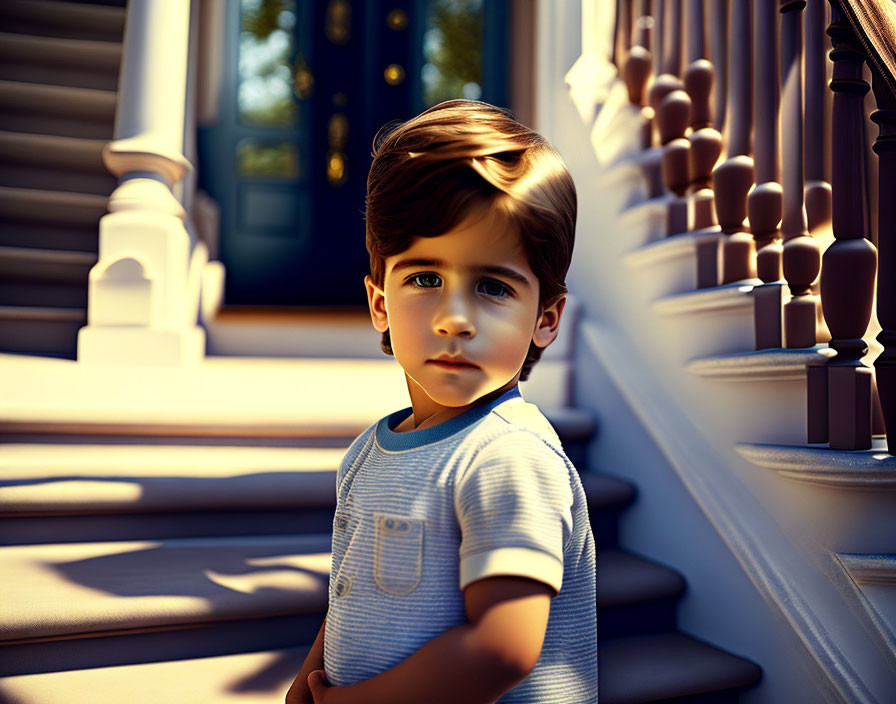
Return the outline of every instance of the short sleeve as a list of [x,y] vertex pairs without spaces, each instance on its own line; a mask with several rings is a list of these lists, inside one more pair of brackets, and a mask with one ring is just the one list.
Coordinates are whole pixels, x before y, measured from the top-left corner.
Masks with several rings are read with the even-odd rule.
[[489,442],[456,479],[454,490],[455,512],[461,532],[461,542],[459,550],[461,590],[477,579],[500,575],[524,576],[546,583],[558,592],[562,585],[564,548],[573,530],[572,507],[573,500],[568,468],[562,456],[531,431],[517,429]]

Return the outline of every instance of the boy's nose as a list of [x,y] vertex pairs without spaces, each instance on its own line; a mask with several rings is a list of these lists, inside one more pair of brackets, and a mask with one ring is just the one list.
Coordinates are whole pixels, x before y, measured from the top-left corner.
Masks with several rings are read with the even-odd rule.
[[475,334],[475,327],[470,319],[464,314],[454,314],[442,316],[436,321],[435,327],[437,334],[445,336],[452,336],[473,337]]
[[456,336],[473,337],[476,333],[475,325],[464,301],[460,300],[461,296],[455,296],[449,300],[445,300],[444,304],[436,314],[433,326],[437,334],[445,336]]

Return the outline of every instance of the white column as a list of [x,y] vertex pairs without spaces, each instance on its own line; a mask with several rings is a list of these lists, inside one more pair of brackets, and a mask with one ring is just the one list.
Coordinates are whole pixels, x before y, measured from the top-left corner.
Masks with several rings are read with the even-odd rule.
[[108,169],[119,178],[119,186],[110,197],[107,215],[100,220],[99,260],[89,274],[88,325],[79,332],[78,361],[86,363],[179,365],[197,362],[204,357],[205,333],[196,323],[189,290],[190,238],[184,226],[186,214],[171,190],[193,168],[183,154],[191,3],[187,0],[129,0],[126,24],[114,140],[106,145],[102,156]]

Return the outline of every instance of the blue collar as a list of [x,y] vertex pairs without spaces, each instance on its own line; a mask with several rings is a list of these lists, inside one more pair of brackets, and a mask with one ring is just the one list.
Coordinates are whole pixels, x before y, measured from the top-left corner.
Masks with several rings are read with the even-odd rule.
[[502,403],[516,397],[521,397],[517,384],[490,401],[476,405],[457,416],[440,424],[418,430],[399,433],[392,429],[412,414],[413,408],[409,407],[386,416],[378,422],[375,430],[377,443],[385,450],[398,451],[413,449],[444,439],[466,428],[487,415],[493,409]]

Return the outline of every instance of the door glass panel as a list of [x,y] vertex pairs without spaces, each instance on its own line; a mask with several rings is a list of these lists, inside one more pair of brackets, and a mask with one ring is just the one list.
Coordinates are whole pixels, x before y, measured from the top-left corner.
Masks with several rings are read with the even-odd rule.
[[240,141],[237,147],[237,169],[242,176],[293,179],[299,179],[298,152],[296,145],[288,142],[274,143],[250,139],[245,139]]
[[241,27],[239,47],[239,84],[237,93],[240,122],[250,125],[277,127],[290,127],[295,125],[298,119],[299,106],[295,99],[293,91],[293,70],[291,61],[296,53],[295,48],[296,0],[241,0]]
[[426,29],[424,35],[424,64],[421,71],[424,103],[426,107],[454,98],[479,99],[481,95],[482,69],[483,0],[429,0]]

